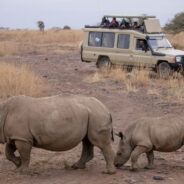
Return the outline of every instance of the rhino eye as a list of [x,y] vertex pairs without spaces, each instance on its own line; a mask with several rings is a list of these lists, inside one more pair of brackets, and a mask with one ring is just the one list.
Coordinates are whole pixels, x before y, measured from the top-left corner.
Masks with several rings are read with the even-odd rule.
[[123,154],[120,152],[118,152],[117,155],[120,156]]

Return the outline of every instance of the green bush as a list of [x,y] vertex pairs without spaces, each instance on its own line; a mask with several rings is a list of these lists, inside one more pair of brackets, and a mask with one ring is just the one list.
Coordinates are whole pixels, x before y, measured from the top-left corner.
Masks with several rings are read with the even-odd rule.
[[178,32],[184,31],[184,12],[183,12],[176,14],[174,18],[168,22],[165,26],[165,30],[171,32],[176,33],[180,33]]

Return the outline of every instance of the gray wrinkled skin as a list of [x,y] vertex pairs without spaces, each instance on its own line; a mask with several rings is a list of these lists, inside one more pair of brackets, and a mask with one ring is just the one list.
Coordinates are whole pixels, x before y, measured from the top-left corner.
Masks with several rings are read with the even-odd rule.
[[131,169],[133,170],[137,169],[137,159],[142,153],[146,153],[148,161],[148,166],[145,168],[152,168],[153,166],[154,156],[153,151],[168,152],[175,151],[183,145],[184,141],[184,119],[180,117],[169,115],[171,116],[167,116],[156,118],[143,118],[137,121],[128,127],[125,131],[124,135],[119,132],[120,140],[114,163],[116,167],[120,167],[127,162],[130,157],[131,159]]
[[[8,100],[0,104],[0,143],[6,143],[6,158],[11,161],[18,167],[20,171],[27,171],[30,160],[30,153],[33,146],[35,147],[53,151],[66,151],[78,145],[82,140],[83,148],[81,158],[72,167],[76,169],[80,168],[81,169],[85,168],[86,163],[93,158],[93,147],[96,146],[101,149],[107,164],[107,169],[106,173],[115,173],[114,160],[114,153],[111,146],[112,138],[112,120],[111,115],[105,106],[95,98],[91,97],[86,97],[71,95],[60,95],[56,96],[41,98],[33,98],[25,96],[18,96],[9,98]],[[20,154],[20,157],[16,157],[14,153],[17,149]]]

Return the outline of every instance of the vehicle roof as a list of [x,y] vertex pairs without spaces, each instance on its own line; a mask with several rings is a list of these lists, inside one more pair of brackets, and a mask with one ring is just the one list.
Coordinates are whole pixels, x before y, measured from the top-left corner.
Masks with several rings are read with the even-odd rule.
[[104,17],[112,18],[116,17],[114,18],[140,18],[144,19],[151,18],[156,18],[156,16],[152,16],[142,15],[143,16],[137,15],[131,15],[133,16],[125,15],[104,15]]
[[140,31],[131,29],[120,29],[116,28],[118,29],[101,28],[84,28],[83,30],[87,32],[110,32],[119,33],[132,34],[130,33],[138,35],[146,37],[144,36],[162,36],[166,34],[163,33],[154,33],[156,34],[150,33],[151,34],[147,33],[144,33]]

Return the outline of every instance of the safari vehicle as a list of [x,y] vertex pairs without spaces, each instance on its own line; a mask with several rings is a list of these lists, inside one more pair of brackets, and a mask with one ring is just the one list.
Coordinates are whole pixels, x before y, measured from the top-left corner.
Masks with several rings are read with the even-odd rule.
[[[84,39],[80,47],[81,59],[84,62],[95,62],[98,68],[109,68],[113,65],[119,65],[127,67],[143,67],[155,70],[162,77],[168,77],[172,71],[178,71],[182,69],[184,65],[184,51],[174,49],[164,33],[161,28],[159,20],[154,16],[125,16],[107,15],[103,16],[108,19],[109,18],[124,19],[132,26],[135,19],[143,26],[143,29],[135,29],[131,27],[122,29],[118,27],[111,29],[107,27],[105,28],[90,26],[85,26],[84,31]],[[140,43],[145,46],[140,48]]]

